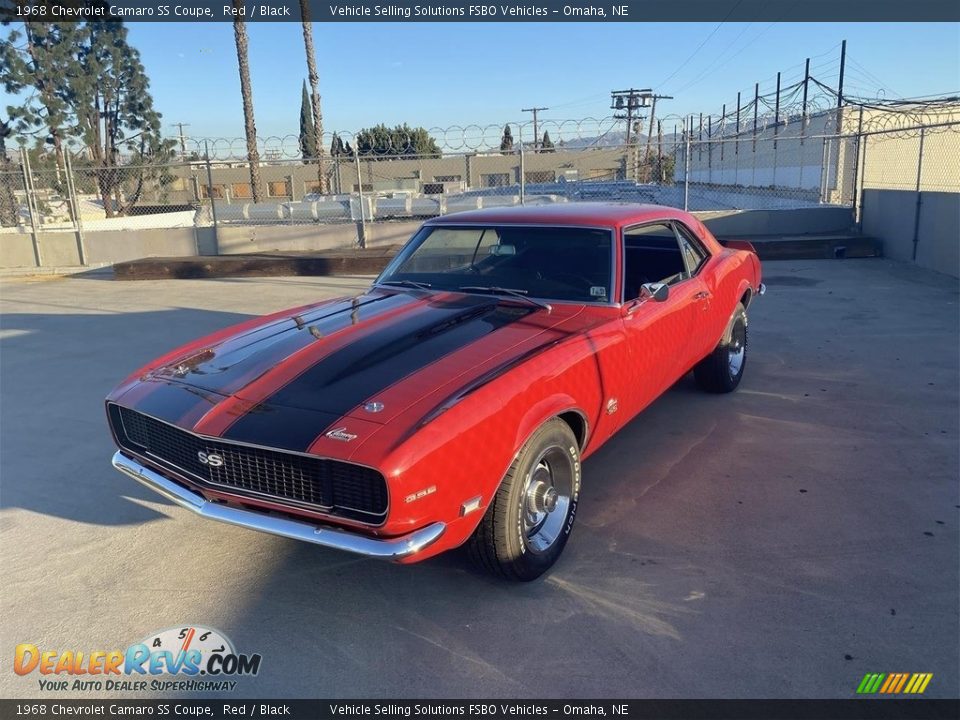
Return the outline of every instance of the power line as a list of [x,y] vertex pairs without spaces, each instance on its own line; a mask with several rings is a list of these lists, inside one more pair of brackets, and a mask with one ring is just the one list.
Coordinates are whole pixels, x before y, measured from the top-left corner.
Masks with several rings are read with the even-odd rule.
[[679,66],[664,80],[659,83],[658,87],[663,86],[679,73],[699,52],[713,36],[714,36],[744,0],[739,0],[731,8],[726,15],[687,58],[683,63]]

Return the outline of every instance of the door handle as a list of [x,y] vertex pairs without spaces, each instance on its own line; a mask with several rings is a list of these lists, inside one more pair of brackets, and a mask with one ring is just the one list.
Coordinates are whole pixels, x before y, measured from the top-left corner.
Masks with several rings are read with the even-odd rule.
[[706,299],[710,297],[710,293],[707,291],[700,291],[694,295],[694,299],[699,300]]

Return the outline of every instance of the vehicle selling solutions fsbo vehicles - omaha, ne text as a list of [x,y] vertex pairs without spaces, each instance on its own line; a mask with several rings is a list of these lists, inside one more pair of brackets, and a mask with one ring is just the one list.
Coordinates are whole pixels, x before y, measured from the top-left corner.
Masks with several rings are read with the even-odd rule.
[[364,294],[307,305],[242,323],[179,348],[132,374],[107,397],[107,415],[117,445],[113,466],[199,515],[249,528],[373,557],[412,563],[465,543],[482,566],[513,580],[538,577],[558,559],[572,529],[582,484],[580,463],[691,368],[702,388],[716,393],[735,390],[744,372],[747,346],[747,309],[762,290],[760,262],[748,242],[721,243],[691,214],[666,207],[604,203],[481,209],[426,221]]

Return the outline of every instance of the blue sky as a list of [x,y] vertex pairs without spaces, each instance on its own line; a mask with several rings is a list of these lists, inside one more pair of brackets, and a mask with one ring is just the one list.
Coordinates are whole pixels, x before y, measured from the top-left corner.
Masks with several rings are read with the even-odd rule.
[[[848,40],[847,91],[866,96],[917,96],[960,91],[960,25],[953,24],[625,23],[500,23],[314,23],[326,130],[352,130],[380,122],[432,126],[500,124],[524,118],[520,107],[547,106],[544,118],[557,119],[609,116],[609,90],[625,87],[650,87],[676,98],[658,106],[658,115],[720,112],[721,104],[735,102],[737,92],[752,93],[754,81],[771,91],[779,69],[787,80],[802,76],[804,58],[809,56],[816,75],[835,87],[841,39]],[[168,123],[187,122],[192,137],[232,137],[244,134],[232,25],[223,23],[131,23],[130,40],[141,52],[157,107],[164,114],[165,132],[176,132]],[[305,64],[299,23],[249,23],[251,77],[259,136],[296,134]]]

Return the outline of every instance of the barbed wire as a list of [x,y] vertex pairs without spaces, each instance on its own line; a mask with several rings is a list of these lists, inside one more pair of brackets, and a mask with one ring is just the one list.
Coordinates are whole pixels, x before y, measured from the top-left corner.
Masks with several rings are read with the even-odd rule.
[[[539,146],[545,133],[554,147],[572,146],[577,149],[587,146],[602,146],[612,133],[616,136],[610,141],[622,144],[624,138],[615,135],[619,129],[625,131],[623,122],[613,117],[543,120],[537,122],[535,139],[533,122],[527,121],[482,125],[476,124],[426,128],[426,133],[435,143],[440,154],[493,153],[516,151],[522,146],[528,149]],[[247,155],[246,139],[242,137],[194,137],[184,139],[184,155],[202,158],[209,152],[211,160],[244,160]],[[374,149],[359,152],[360,156],[382,156],[387,157],[409,155],[416,150],[429,154],[418,142],[421,135],[413,128],[409,134],[393,130],[385,137],[381,138]],[[284,160],[295,159],[302,156],[300,134],[285,134],[257,137],[258,152],[264,160]],[[334,130],[323,132],[321,145],[328,156],[335,140],[356,151],[365,133],[353,131]],[[507,143],[503,150],[505,127],[509,128],[513,143]]]
[[[771,139],[784,140],[860,134],[874,134],[880,140],[914,137],[922,126],[933,132],[960,132],[960,97],[952,96],[924,99],[879,101],[869,98],[845,97],[849,104],[838,110],[835,97],[816,80],[814,85],[822,91],[802,101],[797,85],[781,89],[779,112],[769,110],[764,98],[740,106],[739,123],[735,108],[713,115],[695,117],[670,114],[657,118],[651,138],[648,118],[637,119],[631,131],[629,147],[645,150],[647,144],[669,151],[685,140],[686,132],[694,142],[716,142]],[[423,132],[392,131],[380,139],[372,149],[358,150],[363,132],[325,131],[322,145],[327,162],[353,162],[356,153],[360,159],[423,158],[459,155],[489,155],[554,151],[621,151],[628,149],[626,122],[612,117],[538,121],[536,145],[532,121],[482,125],[460,125],[426,128],[426,134],[433,143],[424,144]],[[208,155],[212,162],[247,162],[247,145],[245,137],[184,137],[182,146],[178,143],[173,157],[156,158],[155,162],[140,155],[121,158],[119,165],[125,166],[204,161]],[[283,162],[305,159],[298,133],[257,137],[258,152],[262,163]],[[82,163],[88,152],[80,145],[67,146],[75,161]],[[335,139],[351,150],[336,157],[329,152]],[[505,125],[510,127],[512,142],[504,142]],[[539,147],[546,133],[552,147]]]

